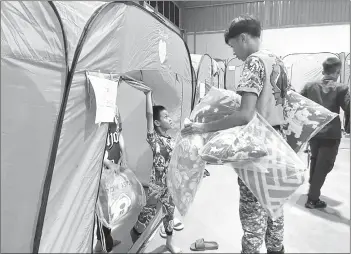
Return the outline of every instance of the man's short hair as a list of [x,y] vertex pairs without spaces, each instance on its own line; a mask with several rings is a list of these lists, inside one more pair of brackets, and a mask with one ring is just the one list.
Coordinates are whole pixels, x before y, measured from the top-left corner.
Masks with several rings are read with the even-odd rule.
[[232,21],[228,30],[226,30],[224,35],[225,39],[225,43],[228,44],[229,40],[236,37],[242,33],[246,33],[254,37],[260,37],[261,35],[261,24],[259,20],[251,16],[247,15],[243,15],[238,17],[233,20]]
[[323,70],[325,74],[332,74],[336,72],[337,70],[341,68],[342,64],[340,59],[336,57],[328,57],[323,63]]

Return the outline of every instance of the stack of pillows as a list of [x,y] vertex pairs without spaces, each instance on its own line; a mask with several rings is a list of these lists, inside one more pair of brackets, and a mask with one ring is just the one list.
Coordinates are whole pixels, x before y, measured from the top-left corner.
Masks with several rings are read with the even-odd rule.
[[[177,207],[181,214],[185,215],[194,199],[197,190],[202,178],[205,162],[216,163],[229,163],[265,208],[272,218],[279,216],[282,206],[304,181],[304,174],[306,167],[297,155],[307,142],[326,125],[334,119],[337,115],[308,99],[292,91],[289,91],[285,108],[287,122],[283,129],[288,142],[276,131],[257,113],[249,124],[212,133],[198,134],[183,137],[179,136],[172,157],[168,173],[168,186]],[[219,120],[230,115],[240,107],[241,97],[234,92],[213,87],[194,109],[190,117],[192,121],[203,123]],[[183,156],[188,158],[192,154],[194,163],[201,166],[193,167],[181,162]]]

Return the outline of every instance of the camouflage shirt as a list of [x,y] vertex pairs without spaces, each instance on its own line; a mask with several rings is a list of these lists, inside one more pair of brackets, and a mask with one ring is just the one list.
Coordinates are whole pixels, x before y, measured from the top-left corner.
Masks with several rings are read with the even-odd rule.
[[147,141],[152,149],[153,155],[153,165],[151,177],[151,183],[155,183],[158,185],[166,186],[166,175],[170,161],[173,149],[174,149],[174,140],[170,136],[166,136],[160,135],[155,131],[151,133],[147,133]]

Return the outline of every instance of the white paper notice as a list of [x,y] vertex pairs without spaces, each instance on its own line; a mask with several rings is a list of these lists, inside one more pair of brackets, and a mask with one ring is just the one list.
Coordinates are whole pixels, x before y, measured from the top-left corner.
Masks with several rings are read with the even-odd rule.
[[117,112],[117,93],[118,83],[107,79],[89,75],[87,76],[91,83],[94,90],[96,101],[96,114],[95,123],[102,123],[113,122]]

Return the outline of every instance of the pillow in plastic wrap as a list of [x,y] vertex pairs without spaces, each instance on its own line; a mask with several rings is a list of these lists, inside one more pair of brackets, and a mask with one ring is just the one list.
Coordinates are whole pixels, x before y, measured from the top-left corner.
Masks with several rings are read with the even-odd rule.
[[[230,115],[240,107],[241,100],[241,96],[232,91],[211,87],[210,91],[206,95],[201,101],[200,103],[195,106],[191,114],[190,119],[192,122],[206,123],[219,120],[224,118]],[[202,135],[206,142],[220,132],[209,132]]]
[[205,167],[205,163],[198,154],[203,145],[204,139],[199,135],[196,134],[183,137],[179,135],[176,140],[176,144],[169,164],[167,175],[167,183],[168,189],[173,199],[175,205],[182,216],[184,216],[187,212],[194,199],[196,193],[203,177]]
[[296,153],[300,152],[302,148],[306,145],[309,140],[320,131],[338,115],[330,111],[324,107],[301,95],[293,91],[288,91],[287,96],[287,105],[285,106],[285,110],[287,123],[288,124],[284,125],[283,131],[287,137],[287,141],[288,143]]
[[251,123],[247,124],[249,125],[235,127],[233,128],[221,131],[212,137],[206,144],[201,151],[201,155],[202,159],[209,163],[218,164],[235,161],[244,160],[250,160],[259,158],[267,155],[269,153],[265,148],[264,144],[260,140],[246,132],[245,129],[248,128]]
[[212,87],[211,89],[198,105],[196,105],[191,114],[190,119],[192,121],[202,123],[206,123],[218,120],[232,114],[236,110],[240,107],[241,100],[241,96],[232,91]]
[[245,130],[250,135],[256,137],[261,140],[268,152],[267,156],[262,157],[255,160],[239,161],[233,162],[227,165],[231,165],[242,180],[255,196],[266,210],[269,216],[274,219],[278,217],[281,213],[283,206],[296,190],[304,183],[305,179],[306,166],[281,135],[270,126],[263,117],[257,114]]
[[130,169],[124,168],[120,174],[116,174],[113,170],[109,170],[104,168],[101,177],[99,196],[96,208],[97,214],[99,219],[103,225],[109,228],[114,228],[123,223],[128,216],[134,210],[136,214],[140,212],[142,208],[146,203],[146,195],[143,187],[133,172]]

